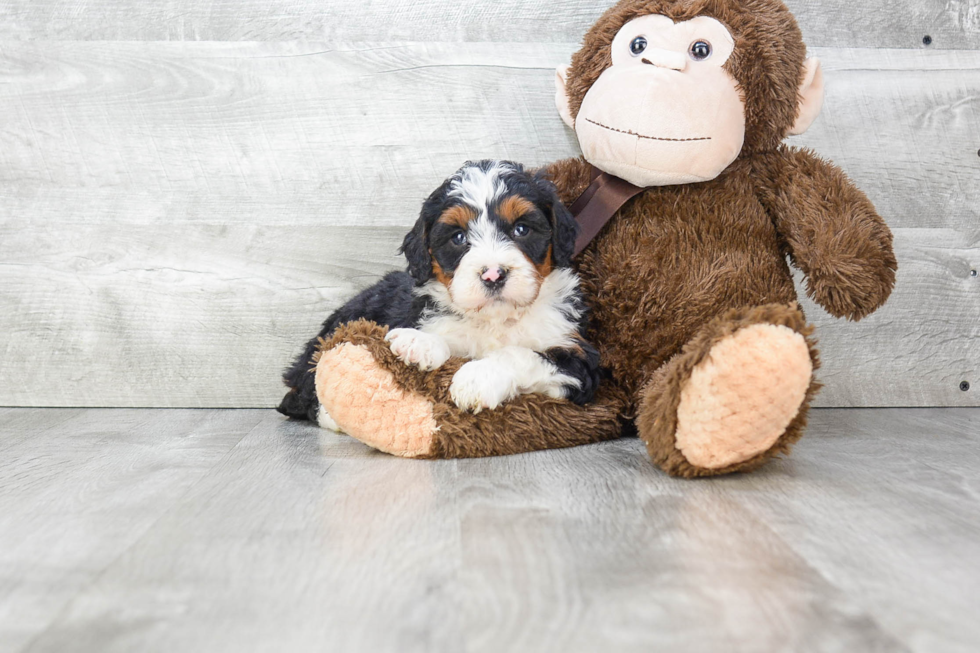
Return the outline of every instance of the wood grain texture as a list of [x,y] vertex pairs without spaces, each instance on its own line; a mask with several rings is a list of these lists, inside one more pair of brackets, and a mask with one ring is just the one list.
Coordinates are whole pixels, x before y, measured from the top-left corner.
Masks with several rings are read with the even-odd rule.
[[[975,410],[940,410],[816,411],[814,425],[817,436],[798,446],[803,459],[791,458],[788,474],[761,480],[750,489],[728,479],[707,489],[741,504],[804,558],[813,570],[851,596],[869,605],[876,624],[895,637],[907,651],[970,651],[980,645],[980,633],[972,627],[964,631],[957,615],[962,603],[956,595],[964,586],[961,574],[973,574],[975,549],[963,537],[968,531],[980,537],[980,523],[965,515],[980,497],[980,486],[973,467],[978,461],[966,450],[976,448],[980,417]],[[831,482],[812,485],[795,482],[812,474],[827,474],[834,461],[844,454],[849,460]],[[872,586],[860,580],[865,575],[890,577],[887,584]],[[905,510],[900,506],[921,506],[930,505],[927,511]],[[882,482],[883,486],[877,492],[869,486]]]
[[0,267],[5,281],[0,289],[0,329],[8,352],[3,364],[3,403],[14,405],[235,407],[271,405],[281,392],[280,373],[300,345],[315,334],[328,309],[373,282],[379,272],[402,265],[395,252],[403,230],[387,228],[221,225],[45,225],[11,222],[0,225]]
[[[8,117],[0,137],[0,216],[56,221],[141,222],[173,221],[410,226],[425,195],[465,160],[493,156],[536,165],[579,154],[574,136],[556,116],[552,70],[567,60],[573,48],[567,45],[474,44],[463,50],[452,44],[419,44],[388,48],[325,49],[326,45],[262,44],[20,44],[5,46],[8,81],[0,90],[0,106]],[[980,140],[980,53],[818,49],[829,79],[826,109],[809,134],[790,139],[836,161],[864,189],[893,226],[941,228],[976,224],[980,209],[978,144]]]
[[[0,107],[6,119],[0,137],[0,405],[266,406],[278,400],[278,372],[331,309],[385,271],[402,265],[394,251],[426,194],[468,158],[503,157],[538,165],[578,153],[573,136],[555,115],[551,71],[575,50],[571,44],[410,44],[383,46],[280,43],[7,43],[0,56],[5,84],[0,85]],[[963,380],[978,388],[978,286],[980,203],[980,115],[975,89],[980,87],[980,53],[818,48],[828,74],[826,110],[809,134],[792,140],[842,164],[897,231],[901,267],[898,291],[884,311],[858,326],[835,322],[811,306],[807,311],[819,324],[825,363],[823,405],[975,405],[980,394],[958,390]]]
[[975,183],[980,173],[980,99],[975,91],[980,85],[980,52],[923,52],[896,50],[869,52],[856,49],[838,50],[816,49],[813,53],[822,60],[827,80],[827,95],[823,113],[805,135],[788,139],[791,144],[811,147],[843,168],[869,196],[892,227],[961,227],[974,234],[980,224],[980,187]]
[[[480,0],[463,3],[446,0],[367,0],[355,3],[340,0],[163,0],[154,3],[114,0],[91,3],[80,0],[9,0],[0,6],[0,39],[124,40],[137,41],[176,40],[225,41],[329,40],[406,41],[576,42],[614,0],[563,0],[559,2],[524,2],[520,0]],[[809,46],[923,48],[923,36],[931,35],[933,49],[964,49],[980,47],[980,5],[977,0],[880,0],[871,6],[842,0],[787,0],[787,4],[796,15]]]
[[51,408],[40,411],[27,411],[14,408],[4,408],[0,414],[0,456],[5,451],[27,440],[42,436],[46,432],[60,426],[64,423],[75,418],[81,412],[77,409],[67,408]]
[[[757,473],[698,482],[670,479],[650,465],[639,440],[629,439],[563,451],[469,461],[407,461],[380,454],[347,437],[282,419],[270,411],[86,411],[0,458],[6,489],[0,496],[0,647],[12,653],[149,651],[584,651],[970,651],[980,642],[974,596],[980,577],[980,453],[977,409],[911,410],[815,410],[809,432],[789,459],[775,461]],[[0,414],[0,434],[12,420],[45,419],[41,410]]]
[[552,71],[570,53],[567,46],[528,46],[421,44],[386,47],[312,44],[21,43],[4,48],[9,83],[0,88],[0,106],[9,117],[0,136],[0,168],[4,216],[29,215],[42,220],[115,222],[184,221],[306,224],[411,225],[425,196],[467,159],[496,155],[539,165],[575,152],[574,137],[554,114]]
[[[875,314],[856,324],[837,320],[803,296],[802,304],[807,317],[816,324],[822,363],[818,376],[825,385],[815,405],[845,407],[901,405],[924,406],[974,406],[980,404],[977,390],[980,383],[980,280],[970,274],[980,260],[980,233],[946,229],[902,229],[895,230],[895,247],[900,266],[896,290],[887,304]],[[960,386],[964,381],[970,384],[970,391],[963,391]]]
[[[0,462],[0,478],[4,478],[0,516],[0,651],[20,651],[58,616],[76,595],[148,531],[180,496],[269,414],[255,412],[191,411],[76,411],[65,421],[65,411],[20,411],[0,417],[0,444],[5,444]],[[7,439],[32,430],[28,422],[48,425],[42,431],[11,444]]]

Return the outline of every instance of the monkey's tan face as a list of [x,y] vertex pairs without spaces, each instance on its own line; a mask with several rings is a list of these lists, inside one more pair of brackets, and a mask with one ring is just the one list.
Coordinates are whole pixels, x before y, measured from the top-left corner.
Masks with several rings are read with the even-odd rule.
[[[642,187],[693,183],[716,178],[738,157],[745,139],[745,106],[733,77],[722,67],[734,51],[734,42],[727,28],[715,19],[702,16],[679,24],[662,15],[647,15],[627,23],[617,34],[611,46],[612,62],[587,93],[573,125],[586,159],[604,170]],[[562,111],[563,81],[559,85],[559,106]],[[562,113],[567,122],[571,117],[566,103]]]

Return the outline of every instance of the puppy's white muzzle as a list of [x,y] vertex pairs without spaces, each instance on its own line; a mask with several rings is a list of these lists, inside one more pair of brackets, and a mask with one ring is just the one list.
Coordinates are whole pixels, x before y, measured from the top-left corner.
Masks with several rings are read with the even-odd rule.
[[449,289],[452,302],[461,310],[478,310],[491,303],[504,302],[517,307],[525,306],[534,301],[539,291],[540,279],[533,264],[518,247],[495,227],[484,215],[471,224],[469,232],[471,246],[458,265]]

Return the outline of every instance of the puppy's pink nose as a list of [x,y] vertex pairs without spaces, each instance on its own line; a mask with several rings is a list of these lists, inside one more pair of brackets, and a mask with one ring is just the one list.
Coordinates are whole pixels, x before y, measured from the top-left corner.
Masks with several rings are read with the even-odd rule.
[[507,270],[498,267],[494,267],[483,270],[481,277],[483,285],[491,292],[496,293],[500,292],[506,284]]
[[502,269],[495,267],[486,269],[481,276],[481,279],[484,281],[493,283],[499,280],[503,274]]

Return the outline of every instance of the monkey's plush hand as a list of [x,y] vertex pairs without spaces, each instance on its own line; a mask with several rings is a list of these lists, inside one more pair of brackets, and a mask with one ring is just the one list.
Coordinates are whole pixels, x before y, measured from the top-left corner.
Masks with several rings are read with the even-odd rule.
[[879,308],[888,298],[894,286],[897,263],[893,250],[891,232],[865,195],[857,189],[840,169],[806,151],[784,148],[768,157],[764,176],[766,187],[761,189],[761,199],[768,209],[787,245],[794,264],[807,275],[806,293],[834,316],[858,321]]
[[858,320],[868,315],[884,304],[894,287],[897,264],[892,248],[891,232],[882,224],[875,223],[876,214],[869,215],[856,207],[850,214],[843,217],[851,228],[843,231],[837,236],[824,232],[817,234],[811,244],[806,287],[807,294],[834,316]]

